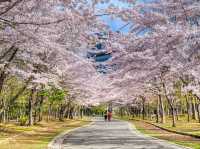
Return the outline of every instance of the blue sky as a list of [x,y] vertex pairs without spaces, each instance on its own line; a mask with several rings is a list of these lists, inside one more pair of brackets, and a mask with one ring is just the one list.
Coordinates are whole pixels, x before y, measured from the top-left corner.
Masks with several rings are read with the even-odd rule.
[[[116,17],[115,18],[111,16],[105,15],[106,16],[102,16],[101,19],[109,26],[112,31],[117,31],[123,26],[129,22],[122,21],[124,20],[120,19],[122,18]],[[107,3],[98,3],[96,6],[97,9],[102,10],[100,9],[105,9],[109,6],[112,5],[118,7],[122,9],[130,8],[132,4],[124,2],[117,0],[111,0]],[[128,33],[129,32],[129,28],[131,25],[130,23],[129,25],[125,27],[121,30],[120,31],[124,33]]]
[[[114,17],[107,15],[103,16],[101,16],[100,19],[101,19],[109,26],[112,31],[117,31],[123,26],[130,22],[126,22],[122,20],[122,19],[118,17]],[[134,6],[134,4],[126,3],[128,2],[123,2],[119,0],[111,0],[107,3],[98,3],[96,6],[97,9],[100,10],[106,9],[107,7],[111,5],[116,6],[120,8],[127,9],[125,8],[130,8]],[[125,34],[129,32],[130,31],[130,27],[134,24],[131,23],[127,25],[127,26],[120,30],[120,32],[125,33]],[[142,3],[147,3],[152,2],[157,0],[139,0],[135,3],[137,4]]]

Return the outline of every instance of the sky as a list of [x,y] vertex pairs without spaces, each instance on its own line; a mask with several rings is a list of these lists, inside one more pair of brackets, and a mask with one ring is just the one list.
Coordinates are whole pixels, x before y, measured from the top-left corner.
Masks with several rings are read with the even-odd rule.
[[[121,18],[117,17],[113,18],[112,16],[106,15],[99,18],[102,20],[109,26],[112,31],[117,31],[123,26],[129,22],[127,22],[123,21]],[[107,3],[100,3],[96,5],[96,9],[101,10],[101,9],[105,9],[111,5],[118,7],[121,9],[125,9],[130,8],[134,5],[129,4],[131,3],[124,2],[117,0],[111,0]],[[124,33],[128,33],[130,30],[131,23],[130,25],[129,23],[129,25],[125,27],[121,30],[120,31]]]
[[[131,26],[133,26],[133,24],[132,23],[123,21],[120,17],[114,17],[107,15],[103,15],[105,16],[101,16],[100,19],[104,21],[104,23],[106,23],[112,31],[117,32],[115,31],[120,31],[122,33],[127,34],[130,30]],[[136,3],[137,4],[144,3],[150,3],[154,1],[157,1],[155,0],[137,0],[135,4],[134,4],[126,3],[128,2],[123,2],[119,0],[110,0],[109,2],[105,3],[99,3],[96,5],[96,9],[98,10],[102,10],[107,8],[111,5],[115,6],[121,9],[124,9],[133,8]],[[144,32],[149,31],[147,30],[140,33],[140,35],[146,33]],[[122,28],[121,30],[120,28],[125,25],[126,26]],[[129,25],[126,25],[127,24]]]

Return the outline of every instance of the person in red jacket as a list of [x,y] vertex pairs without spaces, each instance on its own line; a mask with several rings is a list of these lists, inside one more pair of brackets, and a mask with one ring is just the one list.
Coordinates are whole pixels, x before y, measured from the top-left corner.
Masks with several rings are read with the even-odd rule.
[[108,121],[111,121],[112,115],[112,113],[110,112],[108,112]]

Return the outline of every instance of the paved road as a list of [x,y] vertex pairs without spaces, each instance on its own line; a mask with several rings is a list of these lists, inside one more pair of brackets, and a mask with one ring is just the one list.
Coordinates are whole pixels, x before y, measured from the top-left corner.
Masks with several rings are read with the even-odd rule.
[[166,142],[142,135],[136,129],[132,127],[130,123],[122,121],[116,120],[111,121],[113,122],[104,122],[102,119],[98,118],[100,119],[95,119],[93,124],[89,126],[82,128],[76,130],[68,134],[64,135],[60,138],[63,141],[58,141],[56,142],[60,142],[61,146],[56,145],[51,149],[106,149],[185,149],[182,147],[178,146]]

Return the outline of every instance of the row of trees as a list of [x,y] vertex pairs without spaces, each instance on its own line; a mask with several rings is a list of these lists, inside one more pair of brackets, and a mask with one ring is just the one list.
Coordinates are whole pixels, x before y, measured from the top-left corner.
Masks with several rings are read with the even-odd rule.
[[27,124],[32,125],[44,119],[47,120],[56,119],[63,120],[63,118],[72,118],[75,116],[83,117],[83,114],[90,114],[90,110],[82,105],[85,105],[83,93],[81,95],[82,88],[86,88],[85,85],[81,86],[80,82],[82,82],[79,76],[83,74],[83,72],[78,70],[84,65],[88,77],[96,73],[90,62],[85,61],[82,57],[77,54],[80,50],[84,51],[88,45],[94,39],[87,34],[91,29],[105,28],[101,25],[94,25],[95,16],[85,4],[85,1],[67,1],[57,0],[53,1],[45,0],[40,1],[36,0],[32,0],[28,1],[24,0],[4,0],[0,2],[0,121],[4,123],[13,121],[17,121],[24,125]]
[[199,24],[200,23],[199,12],[200,3],[196,0],[159,0],[161,1],[151,2],[147,4],[140,4],[134,9],[127,9],[124,14],[121,14],[122,18],[131,20],[135,24],[132,29],[133,33],[132,36],[119,35],[118,38],[114,37],[112,40],[117,42],[124,46],[118,48],[111,64],[115,63],[119,65],[119,69],[113,74],[111,78],[118,78],[117,80],[113,79],[112,82],[115,86],[116,93],[120,99],[118,102],[123,105],[119,113],[123,114],[124,110],[133,115],[142,116],[143,119],[155,114],[156,121],[164,123],[166,122],[166,117],[170,115],[172,122],[172,126],[176,127],[176,121],[180,115],[187,115],[187,121],[191,121],[191,119],[199,120],[200,103],[199,68],[200,31]]
[[32,125],[43,120],[48,121],[54,119],[59,119],[61,122],[64,118],[68,118],[72,119],[76,116],[82,118],[83,114],[87,114],[86,108],[77,104],[69,94],[67,90],[60,89],[53,86],[46,88],[42,85],[36,85],[32,88],[25,88],[26,84],[21,80],[20,80],[15,77],[10,77],[5,82],[1,96],[1,102],[0,121],[3,123],[13,122],[17,122],[23,125]]
[[140,118],[144,120],[146,119],[151,120],[155,120],[156,123],[160,123],[165,124],[168,120],[170,117],[173,128],[177,126],[176,121],[183,120],[183,118],[185,122],[200,122],[200,118],[199,105],[200,103],[198,97],[197,97],[191,93],[188,93],[188,97],[184,97],[176,99],[175,103],[173,103],[173,107],[171,107],[165,97],[158,95],[157,100],[156,97],[152,97],[151,101],[146,100],[138,99],[136,103],[132,104],[124,105],[119,108],[117,112],[117,114],[123,117],[124,116],[128,115],[134,118]]
[[[176,122],[180,117],[185,119],[185,121],[190,122],[193,120],[200,123],[200,100],[198,87],[196,84],[197,90],[192,86],[188,86],[195,81],[193,77],[187,75],[183,76],[178,76],[180,77],[172,80],[168,80],[171,78],[171,74],[169,75],[169,71],[166,67],[161,70],[160,76],[156,78],[156,77],[152,80],[147,85],[145,92],[141,95],[140,95],[134,100],[132,102],[120,107],[118,110],[118,114],[122,115],[129,115],[135,117],[139,117],[143,119],[155,119],[157,123],[166,123],[166,119],[171,118],[173,128],[176,127]],[[170,87],[169,89],[169,81],[173,81]],[[177,77],[177,75],[174,76]]]

